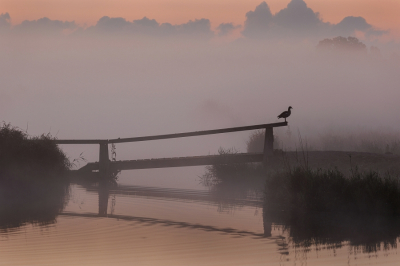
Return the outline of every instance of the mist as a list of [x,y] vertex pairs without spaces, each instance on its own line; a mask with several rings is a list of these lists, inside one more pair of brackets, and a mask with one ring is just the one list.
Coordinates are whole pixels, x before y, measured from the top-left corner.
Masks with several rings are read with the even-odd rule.
[[[12,14],[1,14],[0,21],[1,73],[0,106],[1,120],[26,130],[31,135],[49,133],[60,139],[108,139],[173,133],[277,122],[277,116],[289,106],[293,107],[288,128],[276,129],[276,134],[292,134],[295,139],[299,131],[303,138],[312,140],[327,132],[341,134],[375,131],[395,134],[400,131],[400,108],[398,104],[400,80],[400,45],[395,41],[384,41],[383,37],[389,33],[384,29],[377,29],[362,18],[348,17],[335,26],[325,22],[301,0],[293,0],[286,8],[276,14],[270,13],[267,3],[262,3],[252,11],[244,10],[244,25],[237,25],[227,22],[213,30],[207,18],[195,19],[181,25],[163,24],[146,17],[132,21],[121,18],[101,17],[95,26],[85,28],[72,21],[60,21],[43,18],[11,26]],[[249,132],[238,133],[131,144],[117,145],[117,159],[130,159],[215,154],[219,147],[233,147],[245,153]],[[367,46],[364,52],[342,50],[326,51],[316,49],[321,40],[338,36],[356,36]],[[73,159],[82,151],[89,161],[98,160],[98,146],[63,147]]]

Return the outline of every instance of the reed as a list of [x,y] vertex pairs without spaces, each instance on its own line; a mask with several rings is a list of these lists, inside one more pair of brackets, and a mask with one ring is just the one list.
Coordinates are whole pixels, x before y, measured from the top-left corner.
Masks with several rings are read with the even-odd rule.
[[268,212],[285,212],[291,215],[301,215],[318,212],[327,212],[348,213],[360,215],[379,215],[396,216],[400,214],[400,189],[399,180],[388,175],[384,176],[374,171],[366,172],[360,172],[356,170],[348,177],[338,170],[314,170],[301,167],[296,167],[292,171],[268,176],[266,181],[265,192],[265,207]]
[[[367,131],[353,132],[344,132],[340,133],[330,132],[324,132],[313,137],[307,139],[309,151],[313,150],[324,151],[340,151],[363,152],[382,154],[391,154],[400,155],[400,134],[397,132],[391,132]],[[264,130],[258,130],[251,133],[246,143],[247,145],[247,152],[262,152],[264,143]],[[297,144],[292,142],[292,137],[293,136],[277,132],[274,136],[274,149],[280,149],[282,145],[286,151],[298,149]]]
[[61,177],[72,166],[67,157],[59,147],[54,143],[53,138],[49,134],[36,137],[31,137],[20,129],[13,127],[9,124],[3,124],[0,129],[0,181],[5,182],[13,180],[23,180],[28,181],[34,179],[47,179]]
[[5,230],[11,227],[16,227],[28,223],[36,223],[43,224],[55,222],[55,218],[64,207],[68,199],[69,191],[69,180],[67,174],[67,170],[72,166],[66,156],[57,146],[50,135],[42,135],[38,137],[31,137],[25,132],[8,124],[3,124],[0,129],[0,229]]
[[[204,186],[211,187],[219,184],[226,183],[243,183],[244,185],[250,183],[255,180],[261,179],[264,180],[263,169],[262,165],[258,163],[233,163],[229,164],[218,164],[214,165],[206,166],[206,173],[201,177],[201,182]],[[235,154],[238,152],[233,148],[225,149],[220,147],[218,151],[219,155]]]

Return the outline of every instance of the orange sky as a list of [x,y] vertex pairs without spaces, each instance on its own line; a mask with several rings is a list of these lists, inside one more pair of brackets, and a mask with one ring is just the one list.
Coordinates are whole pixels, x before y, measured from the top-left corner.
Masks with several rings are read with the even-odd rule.
[[[51,19],[74,21],[81,25],[93,25],[101,17],[105,15],[112,17],[123,17],[128,20],[139,19],[145,16],[155,19],[159,22],[182,23],[198,18],[209,18],[213,28],[223,22],[233,22],[237,24],[243,24],[246,12],[255,8],[263,0],[145,0],[1,0],[0,7],[0,13],[9,12],[12,19],[12,24],[18,24],[25,19],[32,20],[47,16]],[[324,21],[336,23],[346,16],[362,16],[371,24],[381,29],[393,29],[395,33],[400,31],[400,0],[305,0],[309,7],[320,14]],[[273,13],[285,7],[290,0],[266,0]]]

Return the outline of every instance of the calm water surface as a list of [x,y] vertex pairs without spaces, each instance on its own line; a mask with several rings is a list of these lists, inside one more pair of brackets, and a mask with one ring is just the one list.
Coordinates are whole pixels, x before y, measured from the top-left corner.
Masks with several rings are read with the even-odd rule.
[[[354,236],[342,236],[336,239],[325,232],[318,234],[294,234],[290,225],[277,222],[268,223],[269,218],[263,218],[262,200],[256,195],[252,194],[247,197],[226,193],[222,196],[218,192],[210,191],[199,184],[199,177],[204,171],[204,167],[189,167],[191,168],[133,171],[122,172],[117,187],[112,188],[104,194],[97,186],[72,184],[69,200],[63,212],[58,215],[54,223],[40,224],[28,224],[18,227],[0,229],[0,265],[400,265],[400,255],[397,248],[398,236],[394,233],[377,240],[362,236],[359,241],[355,241]],[[99,217],[99,194],[102,202],[106,205],[106,214]]]

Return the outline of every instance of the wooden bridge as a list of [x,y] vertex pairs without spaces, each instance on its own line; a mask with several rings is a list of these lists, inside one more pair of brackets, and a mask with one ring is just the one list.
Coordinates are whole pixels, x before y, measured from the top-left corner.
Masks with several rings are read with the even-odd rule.
[[[108,139],[93,139],[71,140],[54,140],[58,144],[97,144],[100,146],[99,155],[99,162],[89,163],[85,166],[79,169],[78,172],[86,173],[96,171],[104,174],[111,170],[118,170],[141,169],[154,168],[177,167],[205,165],[222,164],[249,162],[262,162],[266,164],[269,156],[273,154],[273,128],[278,127],[287,126],[288,122],[281,122],[277,123],[263,124],[256,125],[209,130],[182,133],[159,135],[148,136],[128,138]],[[256,130],[259,129],[265,129],[265,137],[263,153],[249,153],[218,155],[214,155],[187,157],[164,158],[137,160],[110,161],[109,156],[108,145],[115,143],[138,142],[144,141],[168,139],[197,136],[217,134],[243,131]]]

